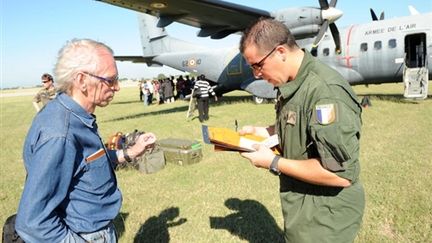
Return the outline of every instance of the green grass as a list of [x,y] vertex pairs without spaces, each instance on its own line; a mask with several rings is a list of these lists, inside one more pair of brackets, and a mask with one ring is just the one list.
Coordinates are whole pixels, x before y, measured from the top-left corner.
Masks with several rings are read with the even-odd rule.
[[[123,204],[119,217],[114,221],[120,233],[120,242],[218,242],[275,242],[279,240],[283,222],[278,194],[278,179],[265,170],[256,168],[236,153],[228,152],[213,152],[211,146],[203,145],[203,160],[199,163],[184,167],[170,164],[155,174],[146,175],[134,170],[122,170],[117,173],[120,188],[123,193]],[[356,242],[426,242],[432,238],[432,181],[430,177],[432,169],[432,98],[422,101],[407,101],[402,98],[403,84],[386,85],[355,88],[359,95],[371,94],[372,106],[363,111],[363,131],[361,141],[361,176],[366,192],[366,210],[362,227]],[[138,93],[135,87],[122,89],[111,104],[105,108],[98,108],[96,112],[101,135],[105,138],[118,131],[127,132],[136,129],[154,132],[159,139],[170,137],[194,139],[202,142],[200,124],[197,118],[186,120],[187,102],[179,101],[169,104],[145,107],[138,100]],[[31,102],[32,96],[0,98],[1,151],[0,160],[0,223],[16,211],[24,183],[25,173],[22,158],[22,144],[35,112]],[[274,104],[254,105],[250,96],[243,92],[233,92],[225,96],[220,102],[211,104],[209,125],[234,128],[234,120],[238,120],[240,126],[251,124],[267,125],[274,122]]]

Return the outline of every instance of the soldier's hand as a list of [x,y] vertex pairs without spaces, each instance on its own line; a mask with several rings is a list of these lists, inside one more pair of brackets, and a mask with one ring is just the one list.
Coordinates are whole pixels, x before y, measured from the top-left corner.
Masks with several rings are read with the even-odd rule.
[[254,126],[248,125],[246,126],[244,126],[237,132],[241,135],[251,134],[255,134],[256,130]]
[[247,158],[251,163],[257,167],[264,168],[269,168],[272,160],[275,156],[272,150],[263,145],[257,144],[256,144],[252,147],[257,151],[253,152],[246,152],[240,153],[243,157]]

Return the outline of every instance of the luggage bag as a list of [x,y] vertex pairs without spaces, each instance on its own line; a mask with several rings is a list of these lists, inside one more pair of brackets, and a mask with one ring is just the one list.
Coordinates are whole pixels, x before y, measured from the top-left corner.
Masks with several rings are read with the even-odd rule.
[[202,159],[202,146],[200,142],[194,140],[190,140],[174,138],[169,138],[160,140],[159,141],[160,146],[164,153],[166,163],[171,163],[179,165],[188,165],[192,164],[197,163]]

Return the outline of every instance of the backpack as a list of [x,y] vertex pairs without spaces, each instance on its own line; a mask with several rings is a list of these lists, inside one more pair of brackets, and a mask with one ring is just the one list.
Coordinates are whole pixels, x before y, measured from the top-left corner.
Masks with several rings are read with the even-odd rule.
[[[148,174],[157,172],[165,167],[165,160],[163,152],[158,143],[155,143],[152,147],[146,150],[143,155],[134,159],[130,162],[125,162],[117,165],[116,169],[133,168],[141,172]],[[145,132],[134,130],[133,132],[124,134],[120,132],[118,132],[109,137],[108,142],[106,145],[107,148],[113,150],[118,149],[116,150],[127,148],[134,145],[137,137]]]
[[164,168],[166,163],[163,151],[158,143],[154,143],[156,144],[151,148],[150,149],[145,151],[144,155],[137,159],[136,159],[134,165],[133,163],[134,168],[143,173],[150,174],[150,173],[154,173]]

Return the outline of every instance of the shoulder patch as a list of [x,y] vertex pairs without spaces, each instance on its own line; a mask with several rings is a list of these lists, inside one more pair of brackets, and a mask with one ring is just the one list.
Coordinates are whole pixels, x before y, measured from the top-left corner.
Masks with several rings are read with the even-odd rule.
[[297,115],[295,111],[290,111],[288,112],[287,123],[292,125],[296,125],[296,123]]
[[333,123],[336,119],[336,117],[335,104],[319,104],[321,105],[316,105],[315,109],[317,122],[323,125],[325,125]]

